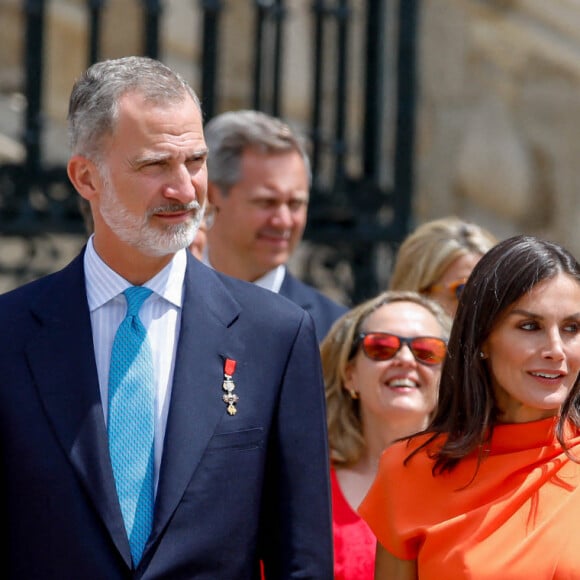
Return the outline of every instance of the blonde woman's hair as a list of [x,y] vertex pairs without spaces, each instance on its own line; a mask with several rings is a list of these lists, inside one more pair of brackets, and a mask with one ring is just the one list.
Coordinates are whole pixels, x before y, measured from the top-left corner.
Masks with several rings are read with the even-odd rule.
[[356,306],[337,319],[320,345],[326,398],[328,434],[331,459],[333,464],[345,467],[352,465],[360,458],[366,446],[362,429],[359,400],[353,399],[345,388],[347,366],[354,356],[353,347],[355,340],[360,333],[364,322],[372,313],[382,306],[396,302],[411,302],[422,306],[435,317],[441,328],[441,338],[448,339],[452,320],[436,302],[415,292],[403,291],[386,291]]
[[477,224],[464,221],[454,216],[430,221],[421,225],[405,239],[398,250],[389,285],[390,290],[409,290],[424,293],[442,277],[447,268],[458,258],[465,255],[474,254],[482,256],[499,241],[493,234]]

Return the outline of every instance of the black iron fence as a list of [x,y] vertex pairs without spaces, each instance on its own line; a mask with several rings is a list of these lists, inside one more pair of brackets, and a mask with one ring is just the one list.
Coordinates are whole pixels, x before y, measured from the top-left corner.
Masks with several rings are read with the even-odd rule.
[[[346,301],[357,302],[374,294],[384,285],[394,248],[406,234],[411,220],[415,110],[415,83],[418,0],[358,0],[313,0],[308,7],[308,29],[302,32],[312,48],[309,58],[309,111],[303,121],[312,144],[313,185],[305,241],[308,248],[302,266],[302,277],[319,287],[340,289]],[[44,40],[47,33],[47,0],[28,0],[22,3],[24,94],[26,106],[22,115],[21,142],[26,153],[22,163],[0,163],[0,274],[10,272],[20,282],[50,270],[50,259],[40,266],[34,256],[52,240],[52,234],[83,234],[84,228],[75,193],[69,183],[64,164],[48,165],[42,150],[44,127],[43,99],[45,88]],[[292,74],[285,67],[288,23],[297,2],[278,0],[255,0],[245,2],[255,25],[250,44],[253,64],[250,101],[243,105],[286,118],[283,88]],[[200,90],[206,118],[225,110],[220,86],[223,81],[223,20],[234,1],[240,6],[244,0],[198,0],[196,7],[200,14],[201,62],[192,62],[200,71]],[[164,16],[163,1],[142,0],[142,54],[164,60],[161,29]],[[101,59],[104,0],[86,0],[87,33],[87,64]],[[3,260],[2,239],[19,236],[28,247],[19,260]],[[353,36],[359,40],[358,52],[353,50]],[[54,256],[59,251],[56,243],[48,253]]]

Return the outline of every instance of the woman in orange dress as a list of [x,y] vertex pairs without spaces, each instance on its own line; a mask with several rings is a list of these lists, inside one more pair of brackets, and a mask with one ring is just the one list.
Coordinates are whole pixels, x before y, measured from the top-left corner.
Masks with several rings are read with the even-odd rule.
[[378,537],[375,578],[392,580],[529,579],[539,580],[580,578],[580,550],[577,545],[580,516],[580,266],[574,257],[559,245],[528,236],[516,236],[500,242],[477,263],[461,295],[442,371],[438,408],[432,422],[423,433],[392,445],[382,455],[378,475],[358,511]]
[[438,304],[414,292],[385,292],[352,309],[336,321],[321,344],[321,352],[326,391],[329,443],[332,464],[331,477],[334,545],[334,580],[373,580],[376,538],[356,510],[375,477],[382,450],[395,439],[424,429],[436,405],[439,378],[450,327],[450,319]]

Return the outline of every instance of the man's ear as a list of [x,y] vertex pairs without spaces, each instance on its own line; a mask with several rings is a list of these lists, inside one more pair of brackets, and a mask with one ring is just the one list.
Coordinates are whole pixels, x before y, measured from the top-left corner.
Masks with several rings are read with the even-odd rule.
[[81,196],[88,201],[92,201],[101,189],[101,179],[99,173],[95,164],[87,158],[80,155],[74,155],[69,160],[67,167],[67,171],[70,181]]

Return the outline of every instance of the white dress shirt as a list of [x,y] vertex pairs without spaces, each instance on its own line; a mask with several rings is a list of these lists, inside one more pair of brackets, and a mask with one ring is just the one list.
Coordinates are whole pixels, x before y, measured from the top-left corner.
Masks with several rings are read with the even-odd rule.
[[[281,264],[253,282],[256,285],[274,292],[279,293],[286,272],[286,268],[284,264]],[[202,257],[202,262],[213,269],[208,256],[207,246],[203,248]]]
[[[157,489],[163,444],[173,377],[177,343],[180,329],[183,298],[183,286],[187,259],[185,249],[178,252],[167,266],[143,285],[152,290],[152,294],[144,302],[139,312],[139,317],[146,329],[152,350],[156,389],[155,400],[155,432],[154,436],[155,480],[155,489]],[[126,313],[126,299],[121,293],[132,284],[112,270],[96,253],[92,236],[88,241],[84,259],[85,276],[88,302],[90,312],[98,377],[105,422],[107,421],[109,368],[112,346],[116,332]]]

